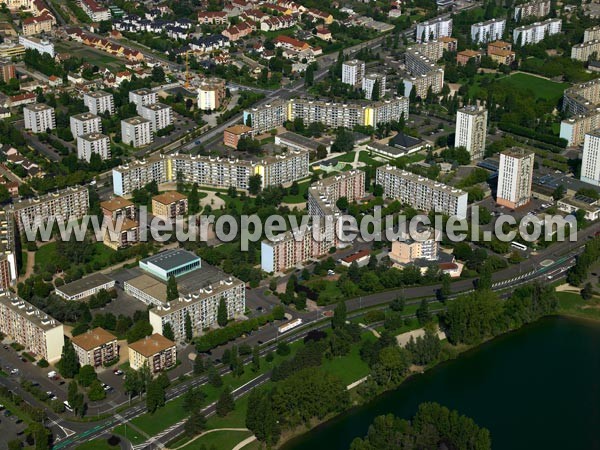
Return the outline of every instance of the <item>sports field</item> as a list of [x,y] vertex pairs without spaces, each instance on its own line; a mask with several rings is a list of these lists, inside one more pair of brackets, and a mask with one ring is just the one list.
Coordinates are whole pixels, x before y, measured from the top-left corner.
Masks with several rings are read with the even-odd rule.
[[518,88],[524,88],[533,91],[536,96],[536,99],[553,100],[557,100],[563,95],[563,91],[569,86],[569,83],[556,82],[535,76],[523,73],[516,73],[500,79],[498,82],[510,86],[514,86]]

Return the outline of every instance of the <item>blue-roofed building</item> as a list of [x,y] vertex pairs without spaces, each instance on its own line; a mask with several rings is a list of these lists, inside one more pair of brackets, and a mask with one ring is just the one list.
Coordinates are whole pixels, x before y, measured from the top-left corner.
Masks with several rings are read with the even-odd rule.
[[144,259],[139,262],[139,267],[143,270],[166,282],[171,276],[178,277],[198,269],[201,267],[201,259],[193,253],[182,249],[170,249]]

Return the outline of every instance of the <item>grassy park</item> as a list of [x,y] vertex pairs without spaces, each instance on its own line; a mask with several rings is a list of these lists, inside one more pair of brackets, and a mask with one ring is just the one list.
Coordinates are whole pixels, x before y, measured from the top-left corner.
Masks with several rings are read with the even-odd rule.
[[553,100],[558,101],[562,96],[565,89],[569,87],[569,83],[556,82],[536,76],[523,73],[515,73],[500,79],[498,82],[504,85],[508,88],[514,87],[524,89],[529,89],[536,95],[536,99]]

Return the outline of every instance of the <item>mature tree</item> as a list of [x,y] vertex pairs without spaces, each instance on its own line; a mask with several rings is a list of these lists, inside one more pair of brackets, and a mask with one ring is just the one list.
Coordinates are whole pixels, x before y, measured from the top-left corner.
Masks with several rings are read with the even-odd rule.
[[186,311],[185,317],[184,320],[184,325],[186,340],[187,342],[191,342],[193,337],[193,330],[191,318],[189,312]]
[[171,322],[167,322],[163,327],[163,333],[162,333],[164,337],[172,341],[174,341],[175,337],[174,336],[174,332],[170,323]]
[[106,393],[102,385],[99,380],[95,379],[90,385],[88,392],[88,397],[90,401],[97,401],[102,400],[106,397]]
[[35,450],[46,450],[50,448],[50,441],[51,435],[50,431],[46,428],[40,423],[33,422],[29,426],[29,432],[33,439],[35,446]]
[[193,371],[195,375],[199,375],[204,373],[206,371],[206,367],[204,363],[204,359],[198,354],[196,354],[196,357],[194,361]]
[[346,211],[349,205],[348,198],[344,196],[341,196],[336,202],[336,206],[342,211]]
[[380,98],[380,94],[381,84],[379,80],[380,79],[376,79],[373,85],[371,95],[371,100],[374,101],[378,101]]
[[339,128],[336,134],[335,140],[332,146],[332,151],[337,152],[347,152],[351,151],[354,147],[354,137],[352,132],[347,130],[344,128]]
[[447,274],[443,274],[442,277],[442,284],[439,293],[440,300],[444,301],[450,296],[451,292],[451,277]]
[[273,408],[272,393],[257,389],[253,389],[249,395],[246,416],[246,427],[252,431],[258,440],[270,447],[278,442],[281,432],[277,417]]
[[184,395],[183,398],[182,408],[187,412],[191,412],[197,410],[201,408],[206,398],[206,396],[200,387],[199,387],[189,389]]
[[471,294],[460,296],[455,300],[448,303],[448,307],[444,317],[448,339],[452,344],[463,343],[470,345],[479,343],[484,339],[495,335],[501,324],[502,310],[502,306],[496,294],[490,291],[477,291]]
[[231,392],[230,387],[226,386],[221,393],[216,405],[216,412],[218,416],[223,417],[225,416],[235,409],[235,401]]
[[312,64],[307,67],[304,78],[305,82],[305,86],[312,86],[314,83],[314,67]]
[[405,300],[403,296],[396,296],[395,298],[390,305],[390,309],[393,309],[391,310],[397,312],[401,312],[404,310],[405,304]]
[[422,326],[429,322],[432,319],[431,314],[429,310],[429,306],[427,300],[423,299],[420,304],[419,308],[417,309],[416,314],[419,324]]
[[379,352],[378,361],[373,368],[372,376],[374,380],[379,386],[386,387],[394,386],[400,383],[407,373],[410,366],[410,353],[405,349],[394,345],[384,348]]
[[124,389],[127,394],[131,397],[139,394],[143,392],[144,388],[143,384],[138,372],[132,369],[128,369],[125,374]]
[[593,289],[592,284],[588,282],[584,286],[581,290],[581,297],[585,300],[591,300],[593,296]]
[[188,196],[188,211],[190,215],[194,215],[200,213],[200,207],[199,202],[200,200],[198,190],[198,184],[194,183],[190,192]]
[[152,326],[147,319],[140,319],[134,323],[132,327],[127,332],[127,342],[130,343],[137,341],[143,338],[152,334],[153,330]]
[[222,386],[223,382],[222,378],[220,374],[217,370],[212,363],[210,363],[208,368],[208,372],[207,376],[209,384],[211,384],[213,387],[218,388]]
[[345,327],[346,324],[347,310],[345,302],[342,299],[337,305],[334,310],[334,314],[332,318],[332,329],[339,329]]
[[226,300],[223,296],[219,302],[217,314],[217,322],[219,326],[223,327],[227,325],[228,321],[228,314]]
[[252,195],[257,195],[260,191],[262,187],[262,177],[260,174],[256,174],[249,177],[248,184],[248,192]]
[[184,425],[184,430],[186,435],[190,436],[194,436],[199,434],[205,430],[207,421],[205,415],[198,409],[193,410]]
[[260,369],[260,355],[259,346],[255,345],[252,350],[252,370],[257,373]]
[[81,386],[86,387],[90,386],[93,381],[97,380],[97,375],[94,368],[90,365],[85,365],[80,368],[77,378],[78,381]]
[[168,279],[166,290],[166,298],[168,302],[175,300],[179,298],[179,294],[178,290],[177,283],[174,276],[172,274]]
[[160,407],[164,406],[166,400],[165,397],[165,390],[161,382],[158,378],[151,381],[148,385],[146,397],[146,406],[148,412],[153,413]]
[[65,378],[73,378],[78,372],[80,367],[76,352],[75,351],[71,341],[67,340],[64,345],[62,353],[61,358],[57,366],[61,375]]

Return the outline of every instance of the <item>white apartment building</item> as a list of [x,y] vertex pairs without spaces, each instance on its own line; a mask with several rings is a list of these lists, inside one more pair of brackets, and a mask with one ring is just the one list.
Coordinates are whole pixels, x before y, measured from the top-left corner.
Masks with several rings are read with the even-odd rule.
[[205,111],[213,111],[219,109],[226,95],[226,85],[224,80],[216,78],[210,78],[212,79],[207,79],[202,82],[198,89],[198,94],[197,101],[199,109]]
[[35,50],[42,54],[47,54],[54,58],[55,54],[54,44],[46,39],[40,39],[32,36],[28,36],[21,35],[19,38],[19,44],[23,45],[27,49]]
[[574,45],[571,52],[571,59],[582,61],[586,61],[595,54],[600,56],[600,39],[597,39]]
[[442,213],[462,219],[466,218],[468,194],[464,191],[391,166],[387,165],[376,168],[376,183],[383,187],[385,197],[396,199],[402,203],[407,204],[420,211]]
[[111,18],[111,13],[109,9],[101,6],[94,0],[78,0],[79,5],[83,10],[90,18],[95,23],[103,21],[109,21]]
[[581,174],[581,181],[598,186],[600,186],[600,130],[596,130],[586,134],[584,139]]
[[514,13],[514,19],[517,23],[518,21],[531,17],[536,17],[540,18],[544,17],[550,13],[551,4],[551,0],[535,0],[519,5],[515,6]]
[[121,121],[121,128],[122,142],[137,148],[147,145],[153,142],[153,135],[151,131],[151,122],[143,117],[138,116],[127,119]]
[[22,345],[30,352],[52,364],[60,360],[64,342],[64,333],[62,324],[39,309],[8,291],[3,291],[0,295],[0,332],[8,336],[16,342]]
[[576,116],[561,121],[560,132],[560,137],[568,141],[568,146],[578,146],[583,144],[586,132],[587,133],[600,128],[600,107],[595,110],[590,111],[589,113],[576,115]]
[[98,115],[106,113],[110,115],[114,114],[114,100],[113,95],[104,91],[100,91],[85,92],[83,98],[84,104],[92,114]]
[[365,76],[362,81],[362,88],[365,94],[365,98],[372,101],[373,95],[373,90],[377,82],[379,82],[378,95],[379,99],[383,98],[385,94],[386,84],[386,76],[382,74],[370,73]]
[[416,97],[419,97],[423,99],[427,98],[430,88],[432,94],[436,94],[440,93],[443,87],[444,77],[444,69],[436,65],[433,69],[425,73],[404,78],[403,80],[405,92],[404,91],[405,98],[409,98],[414,88]]
[[513,42],[520,45],[535,44],[543,40],[545,37],[560,33],[562,24],[562,19],[549,19],[542,22],[537,22],[530,25],[520,27],[513,29]]
[[587,114],[595,112],[600,106],[600,77],[587,82],[576,84],[564,91],[562,109],[572,115]]
[[150,127],[152,132],[156,132],[171,125],[173,122],[173,116],[171,107],[162,103],[156,103],[148,105],[144,105],[138,108],[140,115],[145,119],[150,120]]
[[487,129],[487,111],[485,108],[472,105],[459,109],[457,113],[455,137],[455,147],[465,147],[471,156],[472,161],[484,158]]
[[497,194],[497,204],[513,209],[526,205],[531,200],[531,192],[534,163],[534,153],[517,147],[500,152],[500,159]]
[[93,133],[102,133],[101,117],[89,112],[75,115],[70,117],[70,128],[73,136],[76,137],[86,134]]
[[176,300],[152,308],[149,313],[149,320],[154,332],[162,335],[165,323],[170,323],[176,341],[185,341],[185,318],[188,314],[191,319],[193,335],[198,336],[203,334],[203,330],[215,325],[217,321],[218,307],[221,299],[225,299],[228,318],[232,319],[243,315],[245,310],[245,296],[246,290],[245,283],[235,277],[228,277],[194,292],[181,297]]
[[8,209],[13,212],[19,231],[23,232],[25,222],[32,225],[37,222],[41,223],[52,217],[64,220],[72,220],[79,219],[88,212],[89,206],[89,194],[87,186],[73,186],[62,190],[41,196],[14,202]]
[[427,42],[433,39],[438,39],[441,37],[450,37],[452,33],[452,18],[440,18],[433,20],[424,22],[417,24],[416,31],[416,42]]
[[471,37],[472,41],[478,44],[486,43],[502,39],[504,32],[506,23],[506,19],[493,19],[486,21],[471,25]]
[[27,105],[23,107],[24,123],[25,129],[33,131],[35,133],[42,133],[56,128],[55,113],[54,108],[44,104],[34,104],[30,105]]
[[266,132],[282,125],[287,119],[287,101],[277,99],[272,102],[243,111],[243,123],[260,133]]
[[88,133],[77,137],[77,148],[78,158],[89,162],[92,154],[98,154],[102,160],[110,159],[111,155],[110,146],[110,140],[109,136],[99,133]]
[[302,150],[289,150],[279,155],[266,157],[260,160],[252,161],[207,156],[176,154],[155,156],[146,160],[136,161],[113,169],[113,183],[114,193],[119,196],[126,195],[152,181],[159,183],[173,182],[177,180],[177,174],[181,173],[187,183],[196,183],[200,185],[225,188],[248,189],[249,178],[253,175],[261,175],[263,187],[274,185],[285,184],[307,177],[309,173],[309,152]]
[[15,285],[18,275],[15,242],[15,229],[13,216],[10,211],[2,210],[0,212],[0,290],[7,290]]
[[584,31],[584,35],[583,42],[586,42],[600,39],[600,25],[596,25],[596,26],[589,28]]
[[350,202],[357,201],[365,196],[365,172],[358,170],[352,170],[318,181],[310,185],[308,192],[308,207],[309,215],[314,216],[337,216],[340,212],[335,203],[344,196]]
[[365,72],[365,61],[354,59],[349,61],[345,61],[342,66],[342,82],[357,87],[361,86]]
[[136,106],[137,113],[140,114],[140,109],[142,106],[151,105],[157,103],[158,99],[157,93],[149,89],[144,88],[129,92],[129,102],[135,104]]

